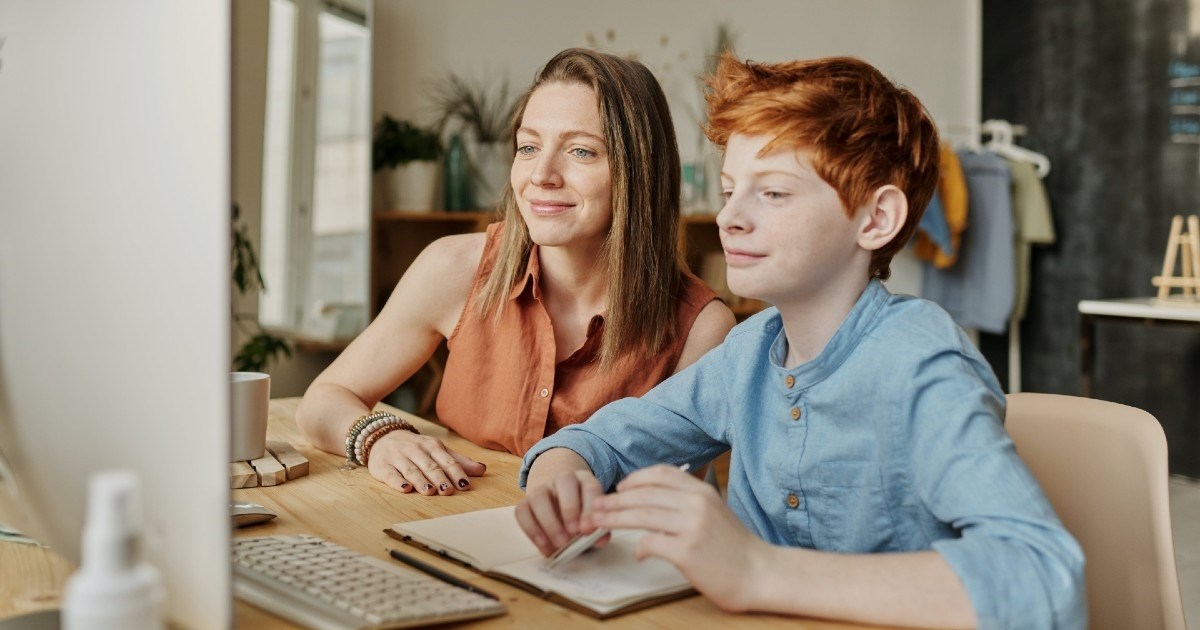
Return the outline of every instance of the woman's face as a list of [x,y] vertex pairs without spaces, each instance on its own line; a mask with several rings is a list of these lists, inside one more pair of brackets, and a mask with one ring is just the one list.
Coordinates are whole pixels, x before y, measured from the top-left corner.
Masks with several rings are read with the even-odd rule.
[[550,83],[537,88],[530,97],[516,135],[517,150],[511,172],[511,181],[518,206],[533,242],[542,247],[595,247],[607,236],[612,219],[612,197],[607,148],[600,118],[597,98],[590,88],[578,83]]

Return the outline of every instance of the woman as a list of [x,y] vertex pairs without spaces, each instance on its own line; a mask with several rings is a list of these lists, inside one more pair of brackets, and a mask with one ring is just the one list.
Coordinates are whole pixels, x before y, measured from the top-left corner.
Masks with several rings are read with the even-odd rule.
[[677,251],[681,166],[666,99],[653,75],[640,63],[589,50],[568,49],[551,58],[519,102],[513,126],[515,158],[501,207],[505,219],[482,234],[453,235],[430,244],[405,273],[379,316],[310,386],[296,414],[300,427],[312,444],[366,465],[374,477],[403,492],[448,495],[470,487],[469,477],[483,475],[486,466],[448,449],[439,439],[421,436],[396,417],[367,412],[415,372],[445,338],[450,352],[437,404],[438,419],[476,444],[521,454],[546,435],[583,420],[612,399],[641,395],[721,342],[735,320],[710,289],[684,268]]

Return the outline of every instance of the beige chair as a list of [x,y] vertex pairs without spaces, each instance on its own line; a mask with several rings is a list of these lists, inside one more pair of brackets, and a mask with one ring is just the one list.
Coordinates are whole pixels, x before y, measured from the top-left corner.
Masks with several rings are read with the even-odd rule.
[[1019,454],[1039,481],[1067,529],[1073,534],[1087,556],[1086,575],[1090,629],[1185,629],[1185,623],[1176,568],[1169,511],[1167,448],[1164,432],[1155,417],[1144,411],[1115,403],[1061,395],[1020,393],[1009,395],[1006,425]]

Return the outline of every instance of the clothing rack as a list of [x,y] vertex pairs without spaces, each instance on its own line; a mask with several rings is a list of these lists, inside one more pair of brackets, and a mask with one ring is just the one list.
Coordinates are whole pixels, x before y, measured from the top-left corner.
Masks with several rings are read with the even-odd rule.
[[[1026,126],[999,119],[989,119],[981,123],[972,121],[967,122],[939,121],[934,122],[943,136],[957,138],[964,145],[974,151],[979,151],[985,148],[1002,156],[1033,163],[1039,176],[1043,178],[1050,172],[1050,160],[1045,156],[1014,144],[1013,140],[1028,133]],[[1021,373],[1020,324],[1015,312],[1010,315],[1008,326],[1008,393],[1022,392]],[[977,330],[968,330],[968,334],[972,341],[979,345],[979,336]],[[988,141],[980,144],[985,137]]]

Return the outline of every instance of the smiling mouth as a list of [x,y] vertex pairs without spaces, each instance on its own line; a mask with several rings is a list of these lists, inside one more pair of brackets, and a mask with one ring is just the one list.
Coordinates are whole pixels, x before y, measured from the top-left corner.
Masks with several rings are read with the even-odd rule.
[[728,266],[735,267],[747,266],[756,263],[766,256],[733,249],[726,249],[724,252],[726,260]]
[[541,216],[551,216],[561,214],[574,208],[575,204],[565,202],[541,200],[529,200],[530,210],[533,214]]

